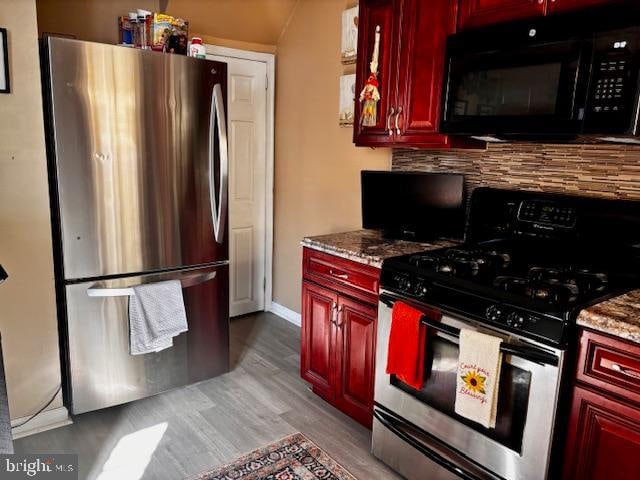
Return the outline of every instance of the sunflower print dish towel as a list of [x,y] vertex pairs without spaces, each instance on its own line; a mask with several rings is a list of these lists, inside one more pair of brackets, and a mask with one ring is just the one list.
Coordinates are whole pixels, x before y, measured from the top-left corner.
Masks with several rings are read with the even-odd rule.
[[460,334],[459,357],[455,406],[455,412],[462,416],[478,423],[487,428],[495,428],[498,398],[498,392],[502,355],[499,348],[503,339],[474,331],[462,329]]

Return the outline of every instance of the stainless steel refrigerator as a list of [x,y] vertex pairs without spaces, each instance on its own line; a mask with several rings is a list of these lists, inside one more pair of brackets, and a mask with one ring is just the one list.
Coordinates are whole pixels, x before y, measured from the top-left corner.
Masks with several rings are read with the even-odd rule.
[[[43,41],[42,54],[52,210],[56,251],[56,270],[65,399],[68,407],[75,414],[127,402],[224,373],[229,367],[227,191],[228,167],[225,109],[227,69],[224,63],[115,46],[51,37]],[[134,285],[180,279],[188,318],[188,332],[175,337],[173,347],[159,352],[133,356],[129,354],[128,302]]]

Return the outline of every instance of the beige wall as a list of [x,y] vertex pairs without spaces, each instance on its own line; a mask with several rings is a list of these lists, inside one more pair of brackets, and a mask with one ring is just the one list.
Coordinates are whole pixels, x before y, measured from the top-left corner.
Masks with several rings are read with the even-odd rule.
[[140,8],[152,11],[165,11],[172,15],[187,19],[190,23],[190,36],[199,35],[208,43],[228,47],[262,52],[273,53],[279,36],[286,23],[297,0],[104,0],[36,0],[38,13],[38,22],[39,32],[70,34],[80,39],[108,43],[118,43],[117,17]]
[[295,311],[300,312],[301,266],[301,247],[299,243],[304,236],[342,231],[359,228],[361,224],[360,205],[360,171],[364,169],[388,169],[390,165],[390,151],[386,149],[375,150],[355,147],[352,143],[352,129],[338,127],[339,78],[345,69],[340,62],[341,12],[351,4],[346,0],[300,0],[292,17],[277,46],[275,188],[274,261],[274,301]]
[[118,30],[117,17],[140,8],[155,12],[160,9],[158,0],[36,0],[38,16],[38,29],[40,33],[53,33],[73,35],[79,39],[114,44],[118,42]]
[[[191,33],[206,35],[216,38],[261,45],[275,45],[298,0],[167,0],[166,10],[169,14],[189,20]],[[315,0],[322,4],[324,0]],[[239,48],[244,48],[240,45],[233,45]],[[231,46],[227,44],[222,46]],[[257,48],[248,48],[252,50]]]
[[[1,0],[0,5],[0,25],[8,29],[10,75],[12,92],[0,96],[0,260],[11,277],[0,286],[0,330],[6,370],[11,416],[15,418],[32,414],[48,400],[60,382],[60,374],[49,207],[37,35],[35,0]],[[50,408],[60,407],[62,403],[59,396]]]

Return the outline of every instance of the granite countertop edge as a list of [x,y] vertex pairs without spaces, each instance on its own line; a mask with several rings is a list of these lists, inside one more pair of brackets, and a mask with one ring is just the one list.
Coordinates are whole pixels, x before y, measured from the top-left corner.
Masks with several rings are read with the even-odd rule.
[[610,299],[583,310],[579,314],[577,320],[577,325],[582,327],[591,329],[621,339],[640,344],[640,289],[638,289]]
[[459,241],[440,239],[429,242],[418,242],[385,238],[380,231],[374,230],[361,229],[357,230],[317,236],[307,236],[301,241],[301,245],[312,249],[378,268],[382,266],[383,261],[387,258],[408,254],[412,254],[434,249],[451,246],[459,243]]
[[357,252],[327,244],[313,239],[309,237],[305,237],[300,243],[303,246],[322,252],[332,254],[336,256],[374,267],[381,268],[383,260],[382,258]]

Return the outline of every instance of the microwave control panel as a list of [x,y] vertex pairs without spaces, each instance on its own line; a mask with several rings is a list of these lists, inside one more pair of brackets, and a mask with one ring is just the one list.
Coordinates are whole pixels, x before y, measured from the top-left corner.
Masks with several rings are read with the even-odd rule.
[[632,107],[627,100],[630,92],[632,78],[633,56],[627,51],[613,51],[599,56],[595,63],[594,68],[591,92],[591,111],[595,113],[622,112]]
[[632,122],[635,109],[639,66],[638,61],[640,50],[640,29],[634,28],[597,34],[594,40],[593,60],[585,124],[585,131],[609,132],[621,133],[633,128]]
[[595,65],[595,73],[593,83],[591,108],[593,112],[597,113],[604,112],[615,112],[622,111],[628,106],[624,100],[629,88],[630,67],[633,61],[630,56],[623,53],[617,54],[603,55]]

